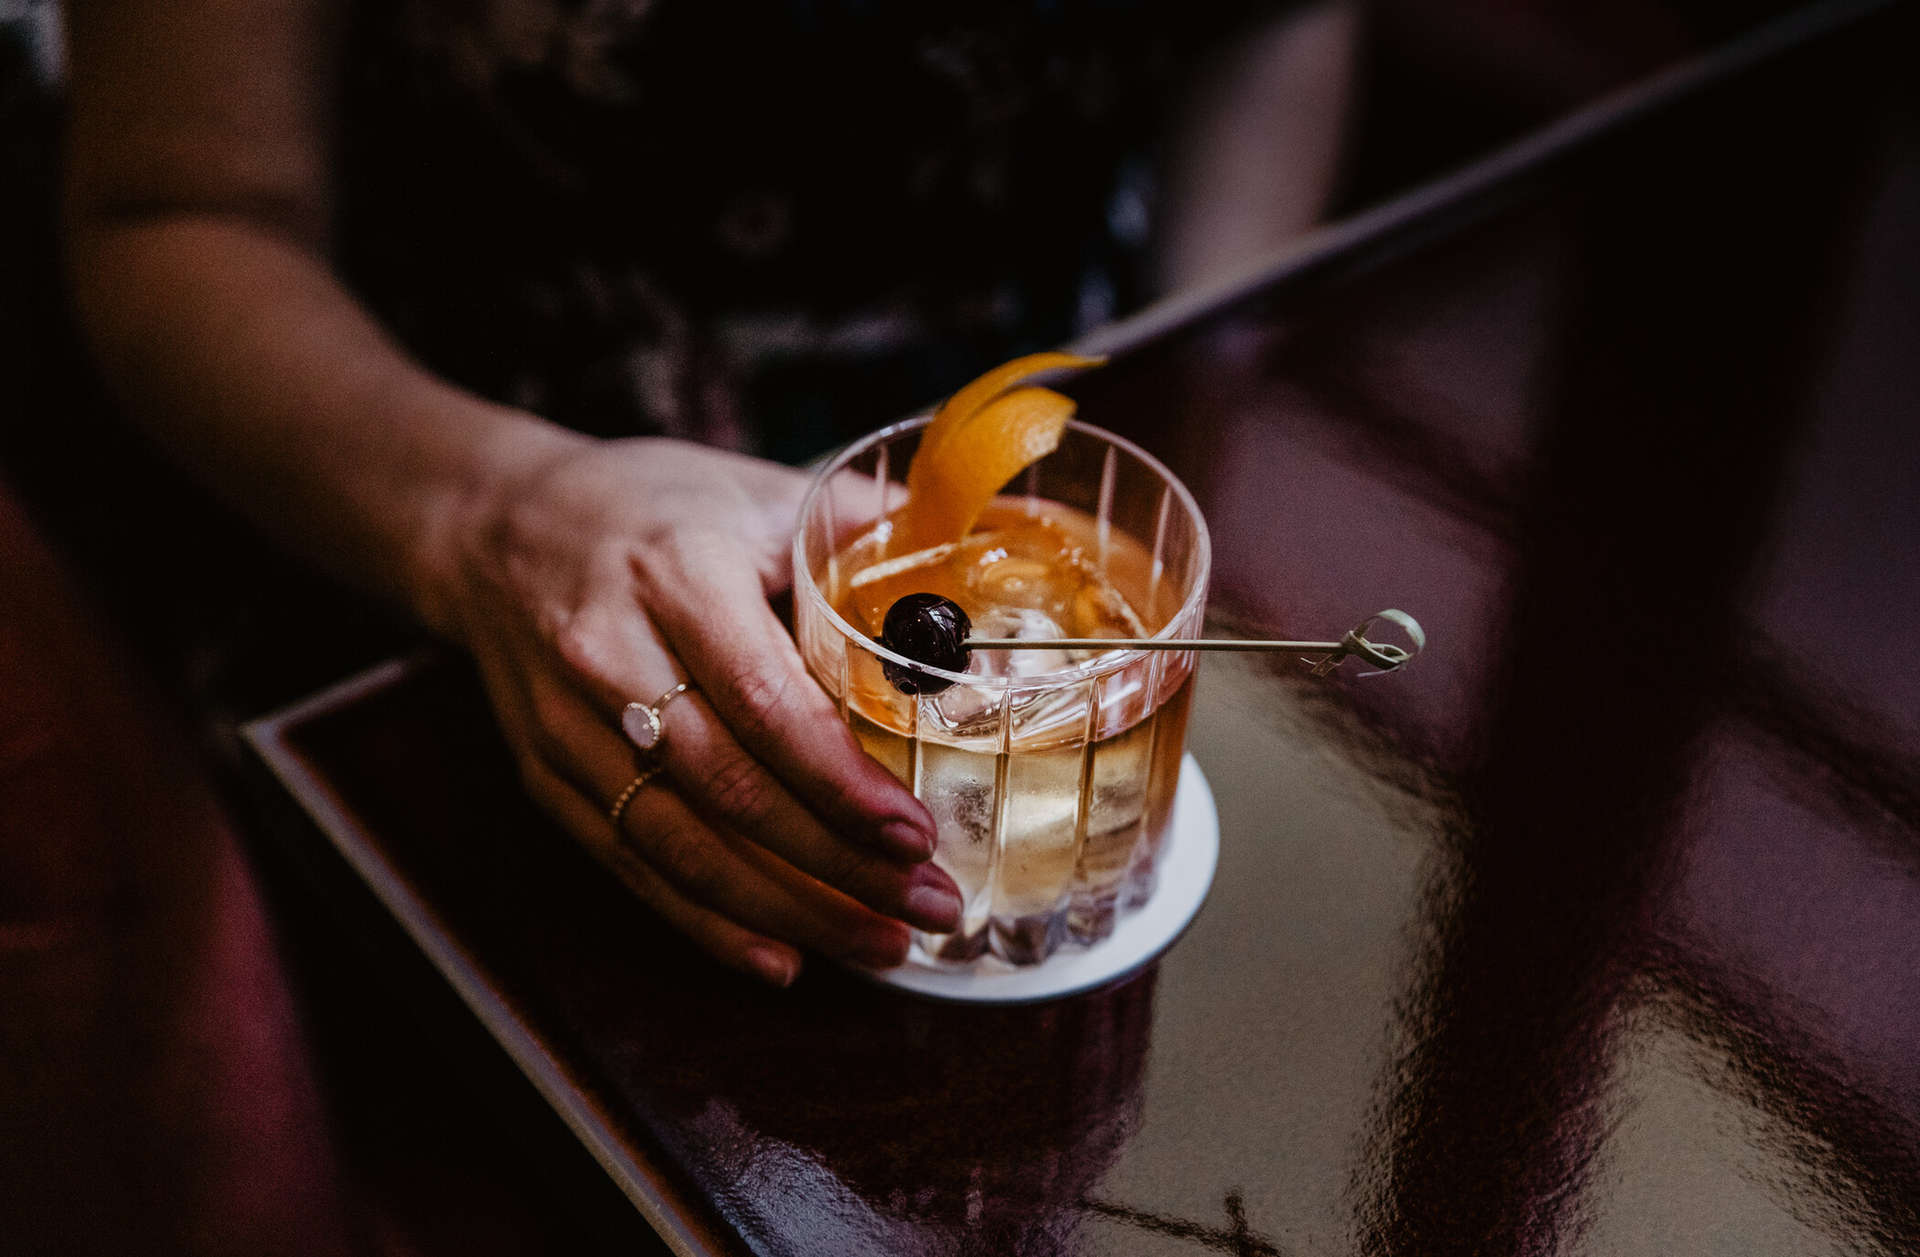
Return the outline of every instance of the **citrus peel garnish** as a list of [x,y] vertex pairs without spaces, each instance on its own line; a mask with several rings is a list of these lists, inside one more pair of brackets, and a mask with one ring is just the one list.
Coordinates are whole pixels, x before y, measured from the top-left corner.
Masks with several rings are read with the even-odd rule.
[[1028,386],[1004,392],[953,425],[942,442],[929,454],[922,446],[909,470],[909,498],[894,520],[890,551],[902,554],[961,540],[1004,486],[1024,468],[1056,449],[1075,401],[1049,389]]
[[935,416],[923,433],[908,479],[909,490],[915,486],[914,471],[924,459],[932,458],[957,424],[997,397],[1035,375],[1050,370],[1087,367],[1103,364],[1106,359],[1051,351],[1016,358],[988,371],[961,388],[936,410]]
[[1050,389],[1022,385],[1024,381],[1044,371],[1099,365],[1106,360],[1056,351],[1023,356],[990,370],[956,392],[938,409],[923,434],[907,474],[908,501],[896,516],[890,549],[895,555],[958,541],[970,530],[984,508],[1017,473],[1057,447],[1066,419],[1073,414],[1075,403]]

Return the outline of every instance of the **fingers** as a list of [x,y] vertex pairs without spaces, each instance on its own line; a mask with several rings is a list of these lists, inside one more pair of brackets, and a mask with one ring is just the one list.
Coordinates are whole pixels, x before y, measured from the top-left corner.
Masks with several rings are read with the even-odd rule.
[[929,862],[905,865],[865,846],[849,843],[828,829],[771,773],[732,738],[697,692],[678,700],[669,710],[671,731],[660,757],[682,796],[723,830],[746,835],[787,863],[879,911],[941,934],[958,926],[962,911],[961,895],[948,873]]
[[[504,658],[483,656],[480,660],[492,700],[516,755],[528,793],[603,865],[664,920],[720,963],[782,987],[793,982],[802,964],[797,938],[780,938],[756,918],[742,919],[698,899],[621,838],[597,795],[601,786],[579,787],[541,757],[527,681]],[[865,948],[873,960],[893,963],[901,926],[882,921],[880,937]],[[858,956],[863,949],[839,945],[825,949],[833,955]],[[665,794],[665,787],[648,787],[639,793],[650,796]],[[625,823],[641,800],[638,794],[629,803]]]
[[670,647],[735,739],[832,829],[922,860],[931,854],[936,829],[925,807],[861,748],[831,702],[807,672],[790,637],[772,613],[753,574],[717,555],[684,548],[657,563],[635,564],[642,598]]
[[[705,816],[704,834],[748,835],[784,862],[879,912],[934,932],[952,930],[961,915],[961,898],[949,875],[929,863],[909,867],[836,837],[730,737],[697,694],[676,699],[663,713],[667,735],[661,758],[675,785],[671,820],[688,803]],[[542,758],[588,796],[611,798],[635,775],[633,749],[585,698],[555,681],[535,685],[536,745]],[[659,843],[684,837],[675,829],[663,834],[642,830],[643,845],[650,851]],[[718,905],[723,897],[717,892],[694,887],[697,899]],[[870,926],[864,918],[849,918],[850,925]],[[716,871],[701,862],[702,874]]]
[[[856,964],[882,969],[904,961],[909,941],[906,927],[790,869],[747,842],[720,834],[704,823],[672,789],[650,783],[636,795],[623,816],[620,849],[635,857],[689,904],[708,910],[753,933],[785,941]],[[603,833],[612,830],[603,814],[596,823]]]
[[744,926],[686,896],[636,853],[624,846],[605,816],[576,790],[543,766],[532,767],[524,774],[530,795],[573,834],[591,854],[666,922],[718,962],[779,987],[789,986],[801,970],[802,958],[796,947]]
[[[864,753],[810,677],[764,599],[789,567],[786,544],[805,478],[759,465],[715,469],[713,452],[637,443],[578,460],[523,489],[535,506],[512,517],[515,531],[468,576],[467,637],[535,798],[663,917],[724,962],[778,982],[792,979],[804,947],[872,966],[899,963],[907,946],[907,921],[934,931],[952,927],[960,899],[947,874],[926,864],[935,827],[925,808]],[[683,676],[719,698],[683,696],[665,710],[661,777],[636,790],[616,827],[606,807],[636,777],[636,753],[618,731],[619,710],[631,700],[651,701]],[[696,661],[675,658],[662,625],[671,620],[682,642],[746,637],[743,649]],[[772,668],[755,677],[740,666],[755,651],[770,655]]]

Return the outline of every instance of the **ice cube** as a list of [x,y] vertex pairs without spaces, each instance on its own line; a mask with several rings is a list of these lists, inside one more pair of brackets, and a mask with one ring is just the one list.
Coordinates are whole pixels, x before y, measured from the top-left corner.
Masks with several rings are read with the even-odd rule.
[[933,696],[923,696],[921,736],[961,745],[979,742],[986,745],[974,748],[990,752],[996,749],[1000,738],[1004,690],[958,684]]
[[1093,637],[1144,637],[1149,635],[1148,629],[1125,597],[1106,580],[1103,572],[1088,570],[1085,581],[1073,599],[1072,618],[1077,635]]
[[994,536],[994,544],[973,550],[956,557],[956,565],[975,604],[982,607],[1016,607],[1044,611],[1058,622],[1064,620],[1070,608],[1070,598],[1081,581],[1070,552],[1056,533],[1043,529],[1008,529]]
[[[973,620],[973,639],[1030,640],[1056,639],[1066,635],[1056,621],[1042,611],[1025,607],[998,606],[983,612]],[[1074,660],[1065,650],[996,650],[980,647],[975,649],[969,671],[979,675],[1004,676],[1026,676],[1058,671],[1072,666]]]
[[[940,736],[958,742],[983,739],[999,740],[1006,693],[1003,689],[960,684],[932,697],[927,709]],[[1052,690],[1016,689],[1007,712],[1022,737],[1065,720],[1077,720],[1086,700],[1084,686],[1066,685]],[[974,648],[968,673],[984,677],[1027,677],[1073,668],[1073,654],[1055,650],[995,650],[989,647]],[[1062,636],[1058,623],[1045,614],[1028,608],[991,608],[974,620],[973,639],[1044,639]]]

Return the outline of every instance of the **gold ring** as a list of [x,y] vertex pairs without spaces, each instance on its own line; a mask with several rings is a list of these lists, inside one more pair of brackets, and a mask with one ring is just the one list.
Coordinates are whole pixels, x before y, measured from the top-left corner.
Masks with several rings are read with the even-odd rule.
[[638,775],[623,789],[610,806],[608,812],[609,818],[616,830],[620,828],[624,813],[631,801],[645,785],[663,770],[658,767],[649,767]]
[[667,690],[650,705],[636,701],[627,703],[621,714],[620,723],[623,731],[635,747],[645,753],[654,754],[664,745],[666,736],[662,720],[663,712],[670,702],[693,688],[691,681],[684,681]]

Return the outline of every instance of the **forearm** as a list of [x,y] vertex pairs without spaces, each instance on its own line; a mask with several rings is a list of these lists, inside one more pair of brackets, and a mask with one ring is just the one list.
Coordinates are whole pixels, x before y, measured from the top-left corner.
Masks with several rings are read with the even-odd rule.
[[1174,156],[1165,187],[1159,280],[1166,292],[1233,277],[1316,224],[1328,206],[1338,169],[1361,12],[1356,0],[1320,0],[1286,13],[1243,38],[1214,65],[1176,128]]
[[451,631],[437,593],[450,555],[450,534],[465,504],[508,473],[577,439],[528,414],[488,403],[434,378],[400,352],[309,246],[245,215],[189,210],[69,216],[70,267],[77,306],[104,372],[135,418],[173,455],[214,490],[291,548],[349,580],[401,603],[440,631]]
[[[103,369],[132,412],[182,463],[290,546],[400,603],[469,651],[528,788],[559,822],[668,921],[722,961],[781,985],[793,980],[803,945],[868,964],[897,964],[908,948],[907,924],[946,932],[960,917],[958,890],[932,865],[933,819],[854,739],[807,671],[766,599],[787,573],[787,541],[806,481],[798,472],[677,442],[589,440],[454,389],[407,358],[331,272],[326,237],[333,187],[332,99],[343,7],[334,0],[68,0],[72,76],[66,190],[67,257],[76,305]],[[637,781],[634,747],[619,731],[625,705],[680,681],[699,695],[674,706],[671,745]]]

